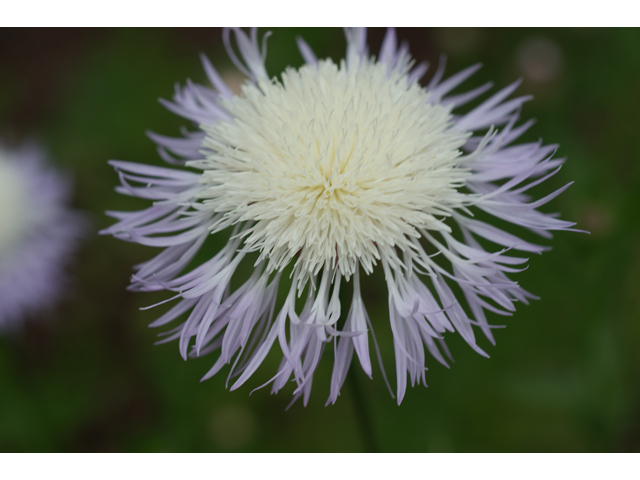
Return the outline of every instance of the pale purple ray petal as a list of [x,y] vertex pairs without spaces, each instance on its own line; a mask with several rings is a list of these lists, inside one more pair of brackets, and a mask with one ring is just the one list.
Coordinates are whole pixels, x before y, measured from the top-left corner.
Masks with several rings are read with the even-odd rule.
[[298,48],[304,60],[307,64],[314,65],[318,64],[318,60],[315,54],[309,45],[300,36],[296,36],[296,41]]

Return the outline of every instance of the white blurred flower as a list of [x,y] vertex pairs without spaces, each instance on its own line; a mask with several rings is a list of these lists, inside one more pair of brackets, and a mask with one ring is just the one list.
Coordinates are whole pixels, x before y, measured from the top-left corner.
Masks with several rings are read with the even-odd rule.
[[0,149],[0,329],[13,329],[22,323],[25,318],[51,306],[60,295],[67,279],[64,269],[80,238],[83,228],[83,221],[80,215],[70,210],[67,205],[71,187],[69,180],[47,166],[44,152],[33,144],[26,144],[15,150]]

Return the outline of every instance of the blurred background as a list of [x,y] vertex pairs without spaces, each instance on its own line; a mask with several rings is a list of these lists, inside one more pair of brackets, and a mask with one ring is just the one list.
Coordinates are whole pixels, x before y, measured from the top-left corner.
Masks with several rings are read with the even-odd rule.
[[[521,77],[525,80],[516,93],[535,95],[524,107],[522,119],[538,119],[522,140],[559,144],[558,156],[569,158],[563,169],[537,192],[549,192],[575,179],[573,186],[544,209],[558,212],[592,234],[561,232],[554,236],[551,252],[530,258],[529,270],[511,277],[542,300],[520,307],[506,322],[508,328],[495,331],[497,346],[479,340],[492,358],[478,356],[456,334],[446,337],[455,362],[449,370],[428,357],[427,387],[410,388],[401,406],[392,399],[375,364],[373,381],[355,368],[356,382],[346,382],[337,404],[326,408],[333,353],[328,348],[315,376],[311,400],[306,408],[299,402],[286,412],[293,386],[273,397],[267,388],[248,394],[273,376],[281,357],[278,347],[246,385],[233,393],[225,389],[226,369],[209,381],[199,383],[215,359],[214,355],[182,362],[176,342],[154,347],[158,332],[146,326],[165,309],[138,310],[167,296],[126,292],[133,265],[153,257],[157,250],[96,235],[98,230],[113,223],[104,210],[135,210],[147,204],[113,192],[118,179],[106,160],[115,159],[162,165],[147,130],[175,137],[188,122],[166,111],[156,99],[172,97],[175,82],[207,83],[197,54],[206,53],[231,84],[241,79],[226,57],[219,29],[0,29],[0,140],[11,146],[33,136],[43,144],[57,166],[75,178],[74,207],[87,213],[93,228],[69,269],[75,280],[65,298],[52,310],[30,320],[23,330],[0,336],[0,451],[363,451],[374,446],[381,451],[435,452],[440,451],[640,451],[640,143],[637,138],[640,106],[640,29],[398,29],[398,38],[408,40],[413,57],[436,65],[441,52],[448,55],[447,75],[480,61],[485,66],[456,93],[492,80],[498,89]],[[302,35],[320,57],[343,58],[345,41],[340,29],[274,29],[268,43],[267,68],[270,75],[303,63],[293,40]],[[375,327],[387,373],[395,386],[393,350],[384,285],[376,275],[364,281],[365,301]],[[385,30],[369,31],[370,52],[377,53]],[[503,323],[503,318],[489,314],[490,323]],[[370,432],[361,425],[364,412]]]

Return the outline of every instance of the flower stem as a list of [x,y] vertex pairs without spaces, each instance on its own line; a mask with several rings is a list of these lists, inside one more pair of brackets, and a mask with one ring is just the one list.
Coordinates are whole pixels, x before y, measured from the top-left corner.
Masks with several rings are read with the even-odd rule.
[[349,382],[352,392],[356,421],[360,430],[366,452],[371,453],[379,453],[379,449],[373,433],[370,411],[367,407],[362,389],[359,381],[354,363],[352,363],[348,374]]

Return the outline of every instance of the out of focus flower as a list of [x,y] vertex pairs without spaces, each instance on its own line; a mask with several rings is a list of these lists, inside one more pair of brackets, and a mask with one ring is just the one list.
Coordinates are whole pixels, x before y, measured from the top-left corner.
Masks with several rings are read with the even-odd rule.
[[[183,358],[219,351],[216,362],[204,378],[209,378],[229,363],[233,390],[248,381],[277,341],[284,356],[272,381],[276,393],[292,378],[296,384],[293,398],[309,398],[313,375],[325,349],[333,347],[334,366],[329,402],[336,400],[355,352],[366,375],[372,376],[369,341],[374,331],[361,295],[360,275],[383,269],[388,291],[389,320],[394,339],[398,404],[405,394],[408,376],[412,384],[425,381],[425,349],[442,364],[449,355],[443,334],[457,331],[476,352],[487,355],[476,343],[475,327],[495,343],[485,310],[511,316],[516,304],[533,297],[506,276],[522,269],[526,260],[513,252],[540,253],[546,249],[472,216],[479,211],[547,238],[552,230],[569,230],[574,224],[536,210],[565,190],[568,185],[536,201],[526,192],[555,174],[564,160],[552,158],[556,148],[537,143],[512,144],[532,123],[517,125],[520,108],[527,97],[509,99],[519,82],[502,89],[465,114],[451,113],[491,89],[490,83],[458,95],[449,94],[480,67],[475,65],[443,81],[444,60],[425,88],[419,83],[428,65],[415,65],[405,44],[398,45],[394,29],[388,30],[377,59],[368,54],[365,29],[346,29],[347,49],[344,61],[318,60],[304,40],[297,41],[305,66],[285,69],[280,78],[269,77],[265,68],[265,36],[260,47],[255,29],[249,36],[239,29],[223,33],[228,55],[247,78],[240,95],[233,94],[206,58],[201,58],[212,87],[188,83],[164,106],[200,126],[178,139],[151,134],[163,159],[175,167],[165,168],[120,161],[111,162],[121,178],[120,192],[153,201],[151,206],[143,211],[111,213],[119,221],[103,232],[128,241],[163,248],[159,256],[137,267],[130,289],[141,291],[169,290],[177,303],[151,325],[157,327],[178,321],[164,341],[177,340]],[[216,254],[195,267],[192,262],[210,236],[226,234],[229,242]],[[253,262],[253,274],[240,287],[230,286],[241,262]],[[344,308],[339,291],[350,283],[351,303]],[[467,311],[452,289],[453,284],[466,299]],[[234,33],[240,57],[230,41]],[[278,301],[278,289],[284,289],[284,300]]]
[[68,208],[67,203],[71,188],[69,180],[47,166],[44,151],[32,144],[26,144],[15,150],[0,149],[0,329],[6,330],[14,328],[21,324],[25,318],[51,306],[59,296],[67,283],[65,268],[83,230],[83,217]]
[[535,37],[527,40],[519,47],[517,54],[517,60],[519,68],[525,79],[537,84],[544,84],[549,83],[556,79],[562,70],[563,62],[562,53],[558,45],[550,39],[542,37]]

